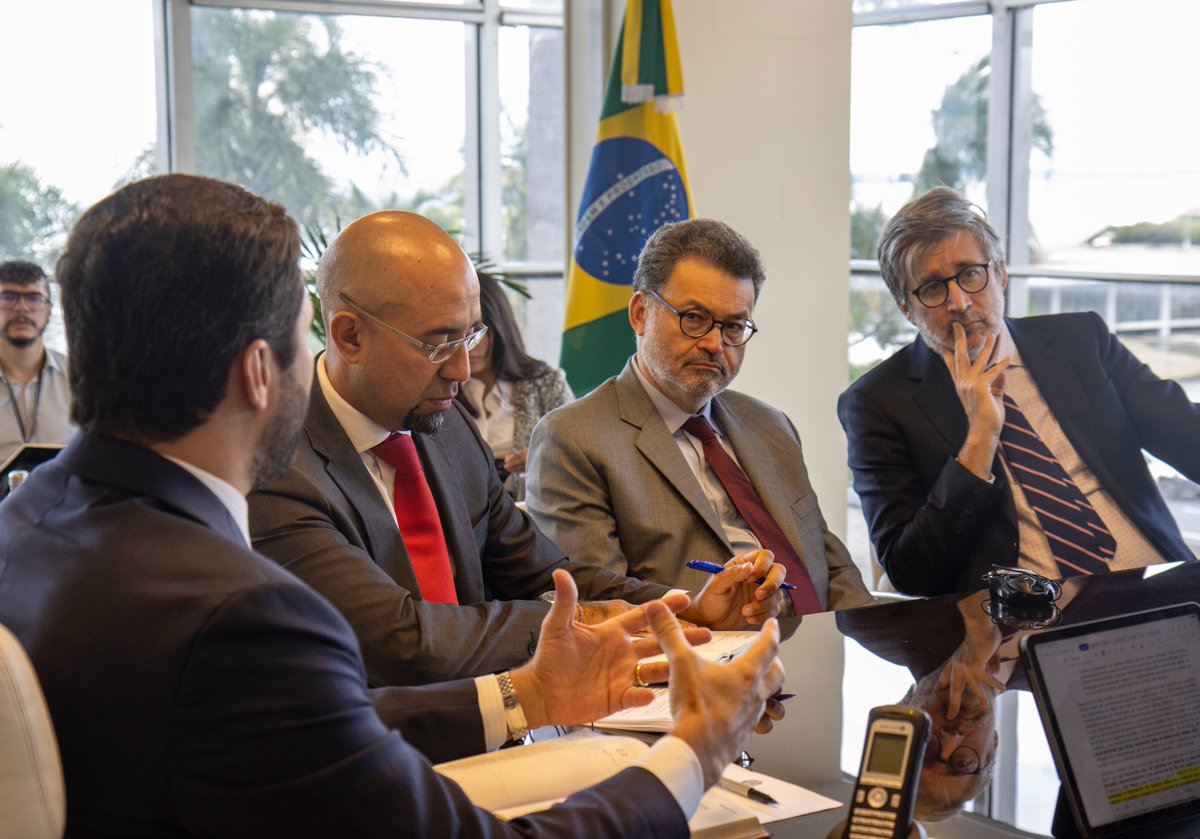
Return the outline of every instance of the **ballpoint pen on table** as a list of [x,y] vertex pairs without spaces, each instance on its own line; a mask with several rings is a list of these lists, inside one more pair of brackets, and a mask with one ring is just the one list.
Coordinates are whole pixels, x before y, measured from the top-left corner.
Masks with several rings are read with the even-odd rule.
[[[707,573],[714,574],[720,573],[726,570],[724,566],[704,561],[696,560],[686,562],[686,567],[695,570]],[[791,584],[785,582],[779,587],[784,590],[794,590],[795,587]],[[757,582],[760,584],[766,580],[760,578]]]
[[774,798],[767,794],[746,784],[741,783],[722,777],[718,782],[720,787],[734,793],[765,804],[774,805],[778,803]]

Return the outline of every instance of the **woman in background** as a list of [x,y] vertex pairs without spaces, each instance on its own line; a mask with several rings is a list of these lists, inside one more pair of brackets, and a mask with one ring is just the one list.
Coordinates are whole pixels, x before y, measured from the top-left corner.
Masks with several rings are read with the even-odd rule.
[[461,389],[458,397],[475,420],[481,434],[493,450],[502,479],[507,479],[509,473],[524,473],[529,442],[534,426],[544,414],[574,399],[563,372],[527,354],[513,311],[498,280],[486,273],[479,272],[482,318],[488,329],[482,341],[470,353],[471,378]]

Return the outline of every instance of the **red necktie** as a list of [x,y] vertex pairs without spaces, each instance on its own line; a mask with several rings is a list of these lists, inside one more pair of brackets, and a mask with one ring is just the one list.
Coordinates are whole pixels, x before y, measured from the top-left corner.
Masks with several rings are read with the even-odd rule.
[[371,450],[378,458],[394,468],[393,504],[399,529],[419,586],[421,598],[428,602],[458,604],[446,543],[435,502],[425,477],[411,434],[394,434]]
[[1026,499],[1037,515],[1063,577],[1108,571],[1117,543],[1094,509],[1032,427],[1013,399],[1005,394],[1005,422],[999,438],[1012,473],[1025,492]]
[[796,589],[787,593],[791,599],[794,614],[801,615],[822,612],[822,607],[806,568],[774,519],[767,510],[745,474],[732,458],[725,452],[708,420],[701,416],[693,416],[684,423],[683,428],[702,442],[705,458],[737,509],[762,546],[773,553],[776,561],[783,565],[787,572],[786,578]]

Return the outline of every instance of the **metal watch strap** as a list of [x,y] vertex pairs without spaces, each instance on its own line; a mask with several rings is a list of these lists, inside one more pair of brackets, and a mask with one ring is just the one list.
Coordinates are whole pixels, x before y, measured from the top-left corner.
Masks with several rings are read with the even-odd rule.
[[527,723],[508,670],[497,674],[498,684],[501,692],[505,714],[506,723],[510,741],[523,741],[528,732]]

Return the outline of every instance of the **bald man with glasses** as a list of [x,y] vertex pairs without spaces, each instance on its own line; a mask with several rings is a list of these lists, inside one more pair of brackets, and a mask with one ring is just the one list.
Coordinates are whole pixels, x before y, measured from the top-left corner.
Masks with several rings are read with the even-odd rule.
[[23,260],[0,263],[0,373],[5,386],[0,393],[0,457],[2,463],[25,444],[66,444],[76,429],[71,421],[67,358],[59,353],[44,346],[43,337],[51,316],[51,298],[47,276],[38,265]]
[[743,236],[718,220],[696,219],[664,226],[650,237],[639,256],[629,313],[637,350],[622,372],[579,401],[552,411],[538,425],[531,440],[526,503],[536,522],[573,557],[609,571],[669,585],[695,586],[704,574],[685,565],[696,559],[719,567],[735,556],[766,549],[787,569],[785,608],[795,615],[865,605],[873,602],[842,543],[828,530],[809,481],[797,432],[786,415],[754,398],[728,390],[758,329],[752,317],[764,274],[758,252]]
[[857,380],[839,399],[838,412],[849,442],[849,463],[878,558],[897,590],[911,594],[934,595],[985,588],[983,576],[993,564],[1026,568],[1053,579],[1194,558],[1149,472],[1142,449],[1162,459],[1193,480],[1200,480],[1200,411],[1176,382],[1160,379],[1127,350],[1094,312],[1013,319],[1004,318],[1007,275],[999,236],[975,206],[950,189],[936,188],[902,208],[885,227],[878,249],[881,273],[904,316],[917,327],[919,338]]
[[[307,582],[337,607],[355,629],[373,685],[417,684],[494,673],[524,662],[532,653],[549,606],[540,596],[553,590],[552,571],[561,566],[573,575],[582,597],[579,619],[591,624],[667,593],[669,589],[572,560],[534,526],[502,487],[491,452],[455,395],[470,374],[468,353],[484,336],[476,271],[456,241],[433,223],[415,214],[393,211],[369,215],[344,228],[323,256],[317,273],[328,348],[318,358],[303,436],[290,470],[249,497],[253,546]],[[765,557],[758,557],[697,587],[683,619],[716,629],[756,627],[780,610],[775,594],[784,572]]]

